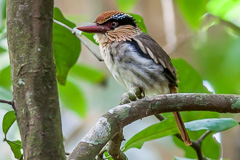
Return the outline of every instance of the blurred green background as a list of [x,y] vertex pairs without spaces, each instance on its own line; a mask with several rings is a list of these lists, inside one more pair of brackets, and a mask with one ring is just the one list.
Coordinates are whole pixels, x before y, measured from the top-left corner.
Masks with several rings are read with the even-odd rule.
[[[119,10],[136,14],[137,21],[142,29],[153,37],[173,59],[173,64],[177,68],[179,81],[179,92],[194,93],[239,94],[240,88],[240,0],[153,0],[149,1],[143,0],[71,0],[66,1],[62,0],[55,1],[54,19],[58,20],[72,28],[79,25],[94,21],[97,15],[104,11],[113,10]],[[98,118],[110,109],[118,104],[122,95],[125,91],[120,85],[116,83],[106,68],[103,62],[99,62],[77,38],[66,29],[54,23],[54,31],[53,36],[55,61],[57,69],[57,75],[61,106],[64,139],[66,151],[70,152],[89,129],[94,125]],[[160,160],[173,159],[174,156],[181,157],[196,158],[196,154],[191,148],[187,148],[177,139],[169,137],[159,139],[145,143],[141,151],[137,149],[128,150],[126,153],[129,159],[139,159]],[[221,144],[217,143],[213,137],[209,136],[204,145],[203,143],[203,152],[205,156],[214,159],[218,159],[222,154],[224,158],[235,159],[240,159],[240,139],[237,137],[240,133],[239,127],[236,127],[232,129],[221,133]],[[6,27],[5,0],[0,0],[0,99],[12,100],[12,95],[9,61],[6,36]],[[124,129],[125,140],[129,139],[138,132],[158,121],[151,116],[140,121],[135,122]],[[207,112],[184,112],[182,114],[185,121],[208,118],[231,117],[239,121],[239,117],[236,115]],[[0,145],[1,156],[4,160],[13,159],[13,156],[7,143],[1,142]],[[8,133],[7,138],[14,141],[20,139],[16,123],[13,124]],[[3,116],[12,109],[5,104],[0,104],[0,122]],[[204,131],[197,132],[190,132],[190,136],[196,140]],[[4,133],[0,131],[0,139],[4,139]],[[87,35],[89,38],[93,35]],[[164,115],[168,117],[169,113]],[[3,127],[1,122],[0,127]]]

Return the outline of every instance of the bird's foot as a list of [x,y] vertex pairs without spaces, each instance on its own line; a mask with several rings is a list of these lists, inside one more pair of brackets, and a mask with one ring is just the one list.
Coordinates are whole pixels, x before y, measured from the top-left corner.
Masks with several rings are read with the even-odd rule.
[[135,100],[140,99],[144,97],[145,95],[142,89],[138,87],[132,87],[130,90],[122,95],[121,102],[120,104],[126,104],[131,102],[132,101],[137,101]]

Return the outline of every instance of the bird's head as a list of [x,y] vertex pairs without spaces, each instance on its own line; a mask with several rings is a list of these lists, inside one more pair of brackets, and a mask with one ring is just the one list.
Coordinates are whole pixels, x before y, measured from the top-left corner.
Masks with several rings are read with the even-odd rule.
[[134,18],[128,14],[124,13],[125,12],[113,11],[109,11],[102,13],[97,17],[95,21],[95,25],[88,26],[84,26],[78,27],[76,28],[84,32],[93,33],[97,33],[97,35],[104,35],[110,41],[118,41],[125,40],[123,41],[129,40],[135,36],[136,36],[139,31],[139,29],[136,23]]

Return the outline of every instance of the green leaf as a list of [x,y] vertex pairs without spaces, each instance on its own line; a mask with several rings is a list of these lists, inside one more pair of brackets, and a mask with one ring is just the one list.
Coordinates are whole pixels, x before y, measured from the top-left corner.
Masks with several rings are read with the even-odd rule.
[[181,93],[210,93],[203,85],[203,81],[199,73],[189,64],[184,60],[182,59],[173,59],[172,62],[175,67],[177,70],[178,78],[180,83],[177,85],[179,85],[178,90]]
[[85,80],[92,83],[102,83],[106,80],[106,76],[104,72],[100,70],[93,68],[89,66],[87,66],[83,64],[78,64],[74,66],[71,70],[69,74],[72,74],[70,75],[80,79]]
[[205,119],[197,120],[185,123],[186,129],[187,129],[190,131],[209,130],[209,131],[218,132],[223,131],[238,125],[238,122],[231,118],[219,118],[217,119],[213,118],[211,119]]
[[191,28],[195,29],[199,28],[199,27],[202,22],[202,18],[201,18],[205,13],[205,7],[208,0],[196,0],[198,1],[190,0],[176,0],[178,7],[182,15],[185,20],[189,25]]
[[6,14],[6,0],[0,0],[0,31],[2,29],[5,24]]
[[212,159],[220,159],[221,155],[221,146],[216,140],[213,136],[213,133],[209,135],[203,140],[201,149],[204,156]]
[[[81,46],[79,39],[75,36],[67,29],[63,27],[58,24],[54,23],[53,26],[53,40],[54,54],[57,72],[57,76],[58,82],[63,86],[66,82],[67,75],[70,69],[77,61],[80,54]],[[59,21],[63,23],[72,28],[76,26],[75,24],[64,18],[63,14],[61,12],[58,8],[54,8],[54,19]]]
[[136,2],[137,4],[138,0],[115,0],[117,4],[118,8],[118,10],[126,12],[131,12],[136,5]]
[[0,46],[0,54],[6,52],[6,49],[5,49]]
[[5,134],[5,138],[8,131],[12,125],[15,121],[16,119],[15,115],[15,111],[10,111],[6,113],[3,118],[2,125],[3,133]]
[[178,128],[177,128],[175,120],[173,116],[169,116],[168,118],[161,122],[148,127],[135,135],[129,140],[127,142],[124,147],[124,151],[125,151],[131,148],[136,148],[140,149],[145,142],[171,135],[178,133]]
[[127,13],[129,14],[135,19],[138,26],[143,32],[147,33],[147,29],[144,22],[143,18],[139,15],[131,13]]
[[11,81],[11,76],[10,65],[5,68],[1,70],[0,71],[0,77],[1,81],[0,82],[0,86],[1,86],[10,91],[11,90],[10,88],[12,84]]
[[[196,59],[194,60],[203,79],[207,80],[212,86],[217,94],[240,94],[240,84],[238,80],[240,77],[240,64],[239,62],[240,56],[239,52],[240,48],[240,37],[231,35],[226,31],[224,27],[218,27],[216,26],[211,28],[211,32],[209,32],[206,38],[206,41],[202,41],[199,39],[201,46],[195,49],[194,51]],[[194,41],[199,41],[196,37]]]
[[114,159],[110,156],[112,155],[108,155],[110,154],[106,151],[107,152],[104,152],[105,159],[109,160],[113,160]]
[[83,32],[81,33],[85,36],[95,44],[98,45],[100,45],[95,41],[94,37],[95,33],[91,33]]
[[234,23],[239,26],[240,26],[239,16],[240,12],[240,0],[211,0],[210,2],[209,0],[206,7],[208,12],[223,19],[228,21],[232,23]]
[[21,150],[22,149],[21,145],[21,141],[17,140],[18,141],[12,141],[6,140],[9,145],[11,148],[12,152],[13,152],[16,159],[20,159],[22,155]]
[[15,111],[10,111],[6,113],[3,118],[2,125],[3,133],[5,134],[5,138],[8,131],[12,125],[15,121],[16,119],[15,115]]
[[79,115],[79,116],[84,117],[86,116],[87,106],[83,91],[77,86],[78,85],[72,82],[68,81],[67,80],[66,86],[64,86],[58,85],[60,98],[61,102],[65,105],[63,106],[73,111]]

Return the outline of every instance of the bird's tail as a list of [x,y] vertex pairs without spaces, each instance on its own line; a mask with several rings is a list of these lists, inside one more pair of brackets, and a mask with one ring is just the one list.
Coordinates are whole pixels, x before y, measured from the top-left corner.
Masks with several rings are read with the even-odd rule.
[[183,121],[179,112],[172,112],[175,118],[175,120],[177,124],[180,134],[182,138],[182,139],[187,146],[192,145],[192,143],[187,132]]
[[[190,139],[186,129],[183,121],[181,116],[179,112],[172,112],[174,116],[176,122],[181,136],[182,138],[182,139],[187,146],[192,145],[192,143]],[[177,87],[173,85],[170,84],[169,89],[170,87],[170,93],[177,93]]]

